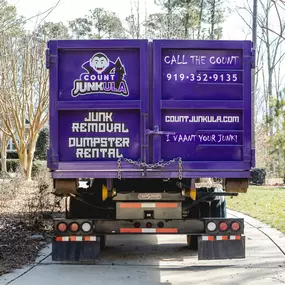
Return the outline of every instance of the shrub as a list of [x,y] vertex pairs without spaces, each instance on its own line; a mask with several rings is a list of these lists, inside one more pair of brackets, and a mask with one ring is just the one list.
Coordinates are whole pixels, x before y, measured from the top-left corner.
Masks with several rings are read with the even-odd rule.
[[49,145],[49,129],[46,127],[44,127],[40,132],[37,140],[35,154],[35,159],[40,160],[46,160],[47,158],[47,152]]
[[19,159],[7,159],[6,163],[7,167],[7,171],[10,172],[14,172],[18,171],[18,170],[20,167]]
[[7,159],[19,159],[18,154],[17,152],[7,152]]
[[[6,163],[7,165],[7,171],[10,172],[18,172],[20,168],[20,166],[19,159],[7,159]],[[32,168],[32,178],[36,176],[40,172],[42,167],[46,165],[44,164],[47,163],[43,161],[39,161],[35,160],[33,163]],[[1,163],[0,161],[0,165],[1,167]]]

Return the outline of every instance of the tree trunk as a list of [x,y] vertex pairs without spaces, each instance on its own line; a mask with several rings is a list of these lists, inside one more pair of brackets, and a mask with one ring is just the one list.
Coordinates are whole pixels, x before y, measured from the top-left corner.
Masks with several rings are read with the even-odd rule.
[[27,180],[31,180],[32,178],[32,171],[33,161],[33,157],[32,157],[28,155],[27,160],[26,176]]
[[284,165],[285,157],[285,151],[283,151],[283,183],[285,183],[285,163]]
[[171,23],[172,13],[171,4],[171,0],[168,0],[167,5],[167,38],[170,39],[171,37],[171,31],[170,33],[171,27]]
[[33,137],[30,142],[30,146],[28,151],[27,164],[27,179],[30,180],[31,180],[32,176],[32,168],[33,164],[34,156],[38,135],[37,135]]
[[198,39],[200,39],[201,34],[202,20],[203,12],[204,4],[204,0],[201,0],[200,7],[199,16],[199,20],[198,35]]
[[25,147],[21,147],[20,151],[18,152],[19,160],[20,167],[21,169],[24,173],[27,180],[29,180],[32,178],[27,175],[27,163],[28,157],[27,152]]
[[186,5],[187,3],[186,10],[185,20],[184,33],[184,38],[187,39],[188,39],[189,35],[189,23],[190,17],[189,13],[190,7],[190,0],[187,0]]
[[[273,97],[273,72],[272,68],[269,67],[268,70],[268,92],[269,104],[271,104]],[[272,119],[274,115],[273,113],[274,107],[270,105],[269,108],[269,116],[270,120]],[[273,127],[271,123],[270,128],[270,135],[273,136]]]
[[7,146],[9,137],[5,134],[3,133],[2,137],[1,152],[1,172],[3,173],[7,173],[7,166],[6,162],[7,164],[6,158],[7,160]]
[[213,40],[214,38],[215,21],[215,12],[216,4],[216,0],[212,0],[211,15],[211,32],[210,39]]
[[136,33],[136,38],[139,39],[140,37],[140,5],[138,0],[137,2],[137,18]]

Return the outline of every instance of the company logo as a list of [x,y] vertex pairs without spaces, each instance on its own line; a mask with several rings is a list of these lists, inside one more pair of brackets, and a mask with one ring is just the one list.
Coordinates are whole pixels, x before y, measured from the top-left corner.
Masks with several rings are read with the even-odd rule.
[[162,195],[158,193],[142,193],[138,194],[138,199],[141,200],[158,200],[162,199]]
[[127,83],[125,79],[126,72],[125,68],[122,63],[120,58],[118,57],[115,62],[111,61],[104,53],[95,53],[91,59],[84,63],[81,67],[87,71],[80,75],[80,79],[74,80],[74,87],[71,93],[74,98],[80,95],[84,95],[97,93],[101,93],[125,96],[125,97],[129,96],[129,91]]

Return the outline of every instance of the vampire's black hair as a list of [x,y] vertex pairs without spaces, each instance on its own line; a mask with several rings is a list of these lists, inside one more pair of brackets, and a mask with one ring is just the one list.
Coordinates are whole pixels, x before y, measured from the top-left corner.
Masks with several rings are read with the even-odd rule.
[[107,60],[108,60],[107,56],[102,53],[97,53],[95,54],[94,54],[91,60],[91,62],[94,58],[95,57],[101,57],[99,58],[103,57]]

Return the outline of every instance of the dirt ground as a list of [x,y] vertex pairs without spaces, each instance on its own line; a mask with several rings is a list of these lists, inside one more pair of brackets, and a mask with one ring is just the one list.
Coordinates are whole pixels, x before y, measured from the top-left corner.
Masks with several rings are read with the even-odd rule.
[[51,240],[52,228],[52,217],[55,215],[63,215],[63,209],[62,205],[55,196],[51,194],[51,181],[47,172],[41,171],[34,181],[30,182],[25,181],[21,176],[14,178],[0,180],[0,276],[13,270],[33,262],[36,258],[39,251]]
[[27,221],[21,217],[17,217],[10,215],[8,216],[1,216],[0,219],[0,275],[11,272],[11,270],[19,268],[34,261],[40,249],[43,248],[50,238],[49,234],[49,230],[42,230],[36,229],[28,225]]

